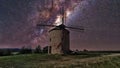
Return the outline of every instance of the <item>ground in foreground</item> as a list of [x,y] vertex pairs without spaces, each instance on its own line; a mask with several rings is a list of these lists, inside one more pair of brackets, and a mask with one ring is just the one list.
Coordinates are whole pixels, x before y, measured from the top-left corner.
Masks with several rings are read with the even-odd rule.
[[120,54],[104,55],[97,55],[93,54],[92,56],[92,54],[88,55],[63,55],[65,56],[59,55],[49,55],[33,54],[24,54],[26,55],[22,55],[10,56],[0,57],[0,68],[120,68]]

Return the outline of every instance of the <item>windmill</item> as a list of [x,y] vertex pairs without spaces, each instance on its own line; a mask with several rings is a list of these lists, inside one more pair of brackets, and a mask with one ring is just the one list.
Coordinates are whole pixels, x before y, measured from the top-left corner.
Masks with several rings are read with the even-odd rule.
[[[50,31],[49,29],[49,33],[50,45],[51,49],[48,49],[48,53],[53,54],[68,54],[70,50],[69,47],[70,49],[70,44],[69,40],[70,42],[69,37],[70,37],[69,34],[70,33],[68,29],[67,31],[67,28],[81,31],[85,30],[82,28],[80,28],[67,26],[64,24],[66,19],[64,18],[66,18],[65,15],[65,10],[64,5],[63,8],[62,6],[60,10],[62,11],[60,12],[62,19],[61,17],[62,23],[58,25],[51,25],[41,24],[37,24],[37,27],[42,27],[40,26],[49,27],[53,27]],[[53,2],[52,5],[54,4]]]

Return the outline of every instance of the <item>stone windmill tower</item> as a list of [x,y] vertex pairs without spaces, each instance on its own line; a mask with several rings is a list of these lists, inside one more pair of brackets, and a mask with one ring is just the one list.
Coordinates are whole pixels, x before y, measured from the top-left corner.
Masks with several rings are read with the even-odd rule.
[[65,26],[62,24],[58,26],[57,26],[49,31],[50,44],[51,48],[51,54],[65,54],[69,53],[70,50],[69,47],[70,49],[69,45],[70,47],[69,42],[69,32],[66,28],[65,30]]
[[[56,26],[57,25],[49,25],[45,24],[47,25],[43,24],[37,24],[38,27],[44,26],[47,27],[53,27],[53,29],[49,30],[49,37],[50,45],[49,43],[50,47],[48,47],[48,53],[51,54],[68,54],[70,50],[70,38],[69,33],[70,33],[66,28],[78,30],[82,31],[80,30],[85,30],[83,28],[79,28],[66,26],[64,25],[65,19],[64,21],[65,17],[64,18],[65,14],[65,11],[63,6],[61,9],[61,13],[60,13],[62,16],[61,21],[62,19],[62,23]],[[54,4],[53,2],[52,4]]]

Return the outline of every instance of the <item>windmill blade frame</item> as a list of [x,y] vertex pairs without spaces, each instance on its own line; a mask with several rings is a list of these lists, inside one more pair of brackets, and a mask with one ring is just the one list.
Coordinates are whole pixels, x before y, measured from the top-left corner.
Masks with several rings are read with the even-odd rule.
[[45,24],[47,25],[43,24],[37,24],[38,28],[40,26],[45,26],[52,27],[56,27],[56,25],[49,25]]
[[82,28],[72,27],[66,26],[66,28],[74,29],[79,30],[83,30],[84,32],[84,28]]

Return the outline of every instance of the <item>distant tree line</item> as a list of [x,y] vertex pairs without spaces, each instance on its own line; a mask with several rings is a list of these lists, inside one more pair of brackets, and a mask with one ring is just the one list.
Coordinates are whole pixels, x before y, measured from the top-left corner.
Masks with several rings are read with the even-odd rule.
[[29,48],[28,48],[24,46],[20,49],[19,54],[26,54],[37,53],[41,54],[48,53],[48,46],[47,46],[42,49],[40,45],[38,45],[35,49]]
[[0,49],[0,56],[6,56],[11,55],[11,50],[9,49]]
[[42,49],[40,45],[38,45],[38,47],[37,45],[35,49],[33,49],[30,47],[28,47],[24,46],[18,49],[13,49],[15,48],[10,49],[9,47],[9,49],[5,49],[4,47],[4,49],[0,49],[0,56],[7,56],[12,55],[25,54],[33,54],[31,53],[39,54],[43,54],[48,53],[48,46],[46,46]]
[[[19,48],[15,49],[14,48],[10,49],[0,49],[0,56],[6,56],[13,55],[26,54],[47,54],[48,53],[48,49],[51,50],[51,47],[50,46],[46,46],[42,49],[40,45],[38,45],[38,47],[37,45],[35,49],[33,49],[30,47],[22,46],[24,47],[17,49]],[[70,54],[73,55],[84,55],[90,53],[88,54],[93,53],[120,53],[120,51],[89,51],[86,49],[82,50],[84,51],[74,50],[76,51],[70,51]]]

